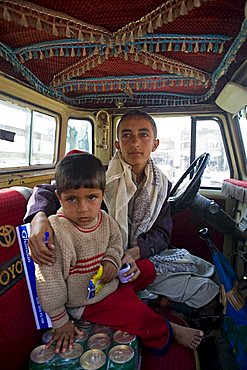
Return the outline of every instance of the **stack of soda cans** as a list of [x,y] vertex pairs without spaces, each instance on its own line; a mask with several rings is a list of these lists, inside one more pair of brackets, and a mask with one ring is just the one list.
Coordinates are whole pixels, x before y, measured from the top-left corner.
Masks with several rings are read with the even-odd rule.
[[29,366],[29,370],[53,370],[57,369],[86,370],[140,370],[141,359],[137,336],[120,331],[113,331],[108,327],[88,322],[79,319],[75,323],[80,329],[82,333],[76,337],[73,349],[67,351],[63,353],[56,354],[53,347],[46,348],[46,344],[49,342],[53,335],[53,329],[46,331],[42,338],[42,344],[33,350],[30,356]]

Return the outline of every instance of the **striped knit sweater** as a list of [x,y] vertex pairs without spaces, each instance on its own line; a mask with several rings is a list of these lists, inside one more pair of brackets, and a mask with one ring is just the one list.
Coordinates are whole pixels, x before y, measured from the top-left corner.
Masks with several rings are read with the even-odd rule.
[[49,217],[55,236],[55,263],[51,266],[36,266],[36,283],[38,296],[43,310],[48,313],[52,321],[53,328],[57,328],[63,326],[69,320],[68,311],[75,319],[80,317],[86,305],[93,304],[101,300],[117,289],[119,279],[115,279],[109,283],[105,284],[100,292],[96,294],[94,298],[87,299],[87,288],[90,280],[97,271],[102,260],[109,260],[119,269],[121,265],[121,258],[123,254],[122,240],[118,225],[106,212],[100,210],[97,224],[90,229],[84,229],[74,224],[66,218],[61,208],[57,214]]

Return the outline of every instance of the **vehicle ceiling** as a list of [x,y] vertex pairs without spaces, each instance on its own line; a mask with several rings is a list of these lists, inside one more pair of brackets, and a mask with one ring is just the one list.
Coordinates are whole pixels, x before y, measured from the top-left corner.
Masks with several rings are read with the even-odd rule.
[[246,37],[247,33],[247,21],[245,17],[245,0],[144,0],[81,0],[35,0],[28,2],[17,0],[0,0],[0,71],[6,75],[18,80],[43,94],[57,99],[75,107],[93,109],[125,107],[186,107],[206,102],[213,103],[217,95],[247,57]]

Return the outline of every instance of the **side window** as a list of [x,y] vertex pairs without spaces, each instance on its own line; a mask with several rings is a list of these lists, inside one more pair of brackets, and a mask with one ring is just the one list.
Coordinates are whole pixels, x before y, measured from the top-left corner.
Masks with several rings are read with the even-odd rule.
[[0,168],[16,168],[37,165],[41,165],[53,164],[54,161],[57,123],[56,117],[27,108],[20,105],[1,100],[0,101],[0,109],[1,113],[0,118]]
[[68,122],[67,136],[66,143],[66,152],[67,152],[73,149],[77,149],[85,151],[92,153],[93,151],[93,144],[92,146],[93,140],[92,141],[93,135],[93,131],[92,124],[89,120],[83,119],[69,119]]
[[196,124],[196,157],[204,152],[208,152],[210,154],[210,158],[209,163],[205,170],[203,174],[201,185],[203,187],[213,187],[220,188],[222,184],[223,180],[230,177],[230,172],[224,147],[221,131],[218,123],[215,119],[203,120],[197,119]]
[[210,160],[209,164],[205,170],[202,178],[201,187],[220,188],[224,179],[229,178],[230,173],[219,124],[215,119],[201,119],[189,116],[167,117],[153,116],[157,125],[158,137],[160,141],[159,147],[152,155],[154,161],[161,170],[166,174],[168,178],[174,185],[195,158],[205,152],[210,153]]
[[51,164],[54,160],[54,153],[56,133],[56,122],[55,118],[39,112],[33,112],[32,129],[32,136],[31,149],[32,147],[31,156],[31,165],[38,164]]
[[154,162],[166,175],[174,185],[187,168],[190,162],[191,124],[191,117],[159,117],[153,116],[157,126],[157,135],[160,143],[158,148],[152,155]]
[[242,141],[244,149],[245,155],[246,167],[247,165],[247,106],[241,110],[238,116],[239,124],[241,133]]

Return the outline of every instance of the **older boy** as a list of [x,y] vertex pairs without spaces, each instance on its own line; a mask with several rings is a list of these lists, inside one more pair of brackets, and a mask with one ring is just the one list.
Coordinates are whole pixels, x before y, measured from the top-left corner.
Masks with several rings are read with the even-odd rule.
[[[119,224],[124,244],[125,252],[123,263],[127,261],[131,263],[132,268],[129,273],[135,272],[135,260],[150,257],[151,259],[169,248],[172,226],[168,198],[171,185],[164,174],[155,166],[150,158],[151,153],[155,151],[160,143],[157,137],[157,129],[153,118],[145,112],[131,110],[121,117],[117,130],[117,140],[115,144],[118,150],[110,163],[106,174],[107,180],[107,191],[105,195],[105,200],[109,213]],[[169,268],[174,270],[174,265],[167,263],[162,272],[157,275],[155,281],[148,289],[153,292],[177,302],[184,302],[189,306],[197,308],[205,305],[213,299],[219,292],[219,287],[209,278],[214,272],[214,267],[207,262],[187,254],[183,259],[187,261],[184,271],[179,270],[170,272]],[[37,263],[52,263],[54,259],[52,252],[42,244],[41,235],[49,226],[46,216],[55,212],[57,208],[54,198],[54,187],[42,185],[36,189],[28,205],[27,220],[29,220],[36,214],[32,222],[32,234],[30,240],[30,246],[33,258]],[[49,246],[52,248],[52,238]],[[176,266],[182,267],[177,262]]]

